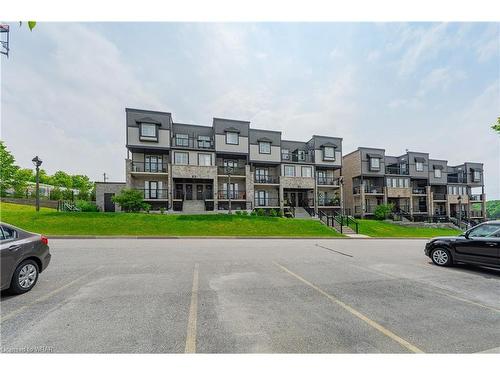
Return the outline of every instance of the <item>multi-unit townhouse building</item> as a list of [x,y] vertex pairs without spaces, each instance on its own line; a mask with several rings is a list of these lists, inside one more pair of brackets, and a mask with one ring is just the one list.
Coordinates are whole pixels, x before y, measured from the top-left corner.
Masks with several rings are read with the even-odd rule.
[[343,156],[343,163],[342,174],[344,181],[345,213],[359,217],[368,217],[373,214],[377,205],[382,204],[392,203],[397,211],[415,220],[423,220],[456,217],[473,220],[481,220],[486,218],[483,168],[483,164],[468,162],[455,166],[450,166],[446,160],[431,159],[428,153],[414,152],[408,151],[400,156],[387,156],[384,149],[360,147],[356,150]]
[[96,202],[103,210],[110,211],[116,209],[110,198],[124,187],[140,190],[152,209],[167,209],[177,211],[200,211],[227,210],[230,203],[233,210],[258,208],[283,210],[287,206],[308,208],[308,212],[327,211],[340,211],[342,204],[342,188],[339,177],[342,164],[342,138],[315,135],[307,142],[283,140],[281,131],[253,129],[248,121],[214,118],[211,126],[178,123],[174,122],[171,113],[126,108],[126,145],[127,151],[125,183],[99,183],[96,188]]

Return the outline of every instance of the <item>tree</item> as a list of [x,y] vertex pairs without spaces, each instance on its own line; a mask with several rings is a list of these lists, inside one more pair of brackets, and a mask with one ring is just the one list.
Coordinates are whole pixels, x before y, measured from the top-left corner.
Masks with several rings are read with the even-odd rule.
[[19,167],[14,164],[15,160],[12,154],[7,149],[3,141],[0,141],[0,195],[5,195],[6,190],[12,187],[13,185],[15,174]]
[[383,204],[377,206],[374,212],[374,217],[378,220],[385,220],[392,211],[393,209],[393,204]]
[[60,188],[56,187],[50,191],[50,200],[61,200],[62,198],[62,192]]
[[[39,182],[44,184],[53,185],[52,177],[49,175],[47,173],[44,169],[40,169],[39,172]],[[35,182],[36,177],[35,175],[33,177],[33,181],[31,182]]]
[[137,212],[141,210],[146,210],[149,208],[149,204],[148,204],[143,201],[143,197],[142,192],[137,190],[131,189],[123,189],[120,193],[112,197],[113,202],[119,204],[124,212]]
[[22,169],[20,168],[15,171],[14,180],[12,184],[13,190],[14,188],[14,193],[16,197],[23,197],[26,195],[26,191],[28,186],[28,182],[30,182],[33,180],[34,176],[33,170],[24,168]]
[[497,118],[497,123],[492,125],[491,127],[492,129],[500,134],[500,117]]
[[68,188],[72,188],[72,178],[70,175],[63,171],[57,171],[52,177],[52,184],[56,186]]

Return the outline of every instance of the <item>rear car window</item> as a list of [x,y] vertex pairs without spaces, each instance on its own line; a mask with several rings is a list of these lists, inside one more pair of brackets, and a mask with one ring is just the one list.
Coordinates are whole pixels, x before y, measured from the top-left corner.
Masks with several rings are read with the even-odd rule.
[[12,239],[17,238],[17,233],[14,229],[6,227],[2,227],[2,240],[8,240]]

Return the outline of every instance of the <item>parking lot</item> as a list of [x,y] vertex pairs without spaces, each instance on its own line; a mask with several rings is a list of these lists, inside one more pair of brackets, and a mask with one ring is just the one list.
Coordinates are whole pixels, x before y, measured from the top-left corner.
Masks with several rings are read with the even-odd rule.
[[1,295],[1,348],[3,352],[175,353],[194,352],[229,353],[391,353],[436,352],[443,353],[500,352],[500,271],[467,266],[443,269],[433,265],[423,253],[424,240],[373,240],[345,239],[329,240],[149,239],[56,240],[51,239],[52,262],[31,292],[19,296]]

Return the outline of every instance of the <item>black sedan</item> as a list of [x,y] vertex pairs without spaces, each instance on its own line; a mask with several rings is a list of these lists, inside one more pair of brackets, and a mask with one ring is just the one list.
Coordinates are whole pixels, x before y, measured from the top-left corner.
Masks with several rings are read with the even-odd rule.
[[13,293],[17,294],[24,293],[32,289],[35,285],[38,279],[39,274],[48,266],[51,256],[49,249],[47,237],[42,235],[28,232],[7,224],[0,223],[0,245],[1,281],[0,290],[8,290]]
[[500,221],[496,220],[482,223],[468,230],[464,233],[455,237],[439,237],[431,239],[425,246],[425,254],[430,257],[434,264],[441,266],[448,266],[458,263],[468,263],[491,267],[500,267]]

